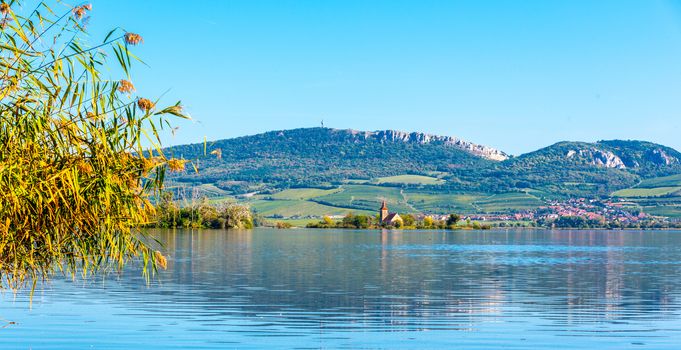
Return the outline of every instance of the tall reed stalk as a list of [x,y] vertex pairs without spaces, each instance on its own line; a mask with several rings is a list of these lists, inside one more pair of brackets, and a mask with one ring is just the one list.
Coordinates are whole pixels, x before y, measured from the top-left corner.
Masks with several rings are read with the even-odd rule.
[[[141,257],[144,262],[143,272],[148,276],[165,265],[165,257],[151,248],[149,239],[137,229],[154,217],[150,200],[161,188],[166,168],[180,171],[184,166],[184,160],[166,158],[161,150],[159,132],[170,127],[169,116],[186,117],[179,103],[164,108],[156,107],[156,101],[136,96],[130,73],[131,65],[137,59],[129,50],[143,42],[140,35],[119,29],[112,30],[100,43],[87,43],[85,29],[92,6],[87,4],[67,8],[63,2],[2,0],[0,4],[0,287],[17,290],[58,273],[87,276],[107,268],[120,269],[133,258]],[[104,72],[121,76],[107,76]]]

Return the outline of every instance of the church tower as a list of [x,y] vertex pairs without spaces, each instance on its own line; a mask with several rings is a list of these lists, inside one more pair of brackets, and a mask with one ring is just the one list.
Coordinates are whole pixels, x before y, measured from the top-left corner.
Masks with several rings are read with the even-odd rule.
[[379,215],[381,224],[388,216],[389,214],[385,199],[382,201],[382,205],[380,209],[380,215]]

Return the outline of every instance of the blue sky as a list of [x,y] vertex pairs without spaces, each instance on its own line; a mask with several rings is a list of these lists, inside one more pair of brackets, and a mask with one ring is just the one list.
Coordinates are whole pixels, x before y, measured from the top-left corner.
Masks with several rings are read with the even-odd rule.
[[318,126],[323,118],[326,126],[366,130],[393,129],[451,135],[518,154],[545,146],[561,140],[643,139],[681,148],[681,1],[638,0],[594,1],[397,1],[282,1],[171,1],[94,0],[90,32],[98,42],[109,27],[120,26],[143,35],[145,43],[135,50],[151,67],[137,66],[132,78],[141,95],[157,96],[169,89],[165,100],[181,99],[195,120],[181,123],[177,135],[165,139],[167,144],[190,143],[246,135],[277,129]]

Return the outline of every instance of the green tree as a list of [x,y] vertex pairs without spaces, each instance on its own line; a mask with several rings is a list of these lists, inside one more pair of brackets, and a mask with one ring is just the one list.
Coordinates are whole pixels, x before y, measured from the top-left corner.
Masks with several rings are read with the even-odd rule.
[[355,220],[354,223],[355,227],[363,229],[368,229],[371,225],[371,219],[369,216],[365,215],[357,215],[359,216],[355,216]]
[[210,204],[207,198],[204,198],[198,206],[198,208],[194,211],[196,211],[200,220],[200,226],[207,228],[219,229],[224,227],[226,221],[225,218],[221,217],[219,211],[215,206]]
[[342,219],[341,223],[343,227],[354,227],[354,214],[351,212],[350,212]]
[[[87,275],[109,267],[120,268],[133,257],[143,257],[145,274],[165,265],[165,258],[151,247],[147,238],[136,228],[154,219],[150,198],[161,188],[166,167],[178,172],[184,168],[185,160],[167,158],[161,151],[158,131],[169,126],[168,115],[185,117],[179,103],[166,108],[158,108],[155,101],[134,95],[130,66],[136,57],[129,50],[143,41],[140,35],[118,29],[111,31],[101,43],[89,44],[83,25],[92,6],[80,5],[60,13],[45,2],[31,3],[31,8],[18,0],[2,1],[0,8],[0,278],[3,286],[15,289],[22,288],[27,280],[36,282],[58,272]],[[120,67],[113,68],[107,63],[111,56]]]
[[365,229],[371,227],[371,217],[364,215],[354,215],[353,213],[349,213],[342,219],[342,227],[349,228],[361,228]]
[[173,196],[172,192],[163,192],[160,196],[158,203],[156,207],[156,226],[164,228],[173,228],[177,225],[176,221],[179,215],[179,208],[173,200]]
[[228,228],[249,229],[253,228],[253,221],[252,216],[250,210],[247,206],[235,204],[227,204],[222,210],[222,216],[225,220],[225,227]]
[[323,224],[328,226],[329,227],[335,226],[333,225],[335,224],[334,221],[330,217],[325,215],[322,220]]
[[461,219],[461,217],[459,215],[455,214],[450,214],[447,219],[446,221],[446,225],[449,226],[455,226]]
[[402,216],[404,226],[407,227],[412,227],[415,225],[415,221],[416,221],[413,215],[409,214],[405,214],[407,215]]

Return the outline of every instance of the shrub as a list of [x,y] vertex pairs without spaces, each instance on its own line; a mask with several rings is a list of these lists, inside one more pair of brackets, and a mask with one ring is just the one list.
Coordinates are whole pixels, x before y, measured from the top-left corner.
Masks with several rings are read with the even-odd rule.
[[292,226],[291,224],[287,222],[282,222],[280,221],[276,223],[275,227],[278,229],[288,229],[292,228]]

